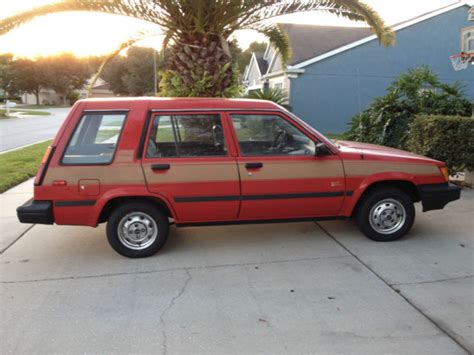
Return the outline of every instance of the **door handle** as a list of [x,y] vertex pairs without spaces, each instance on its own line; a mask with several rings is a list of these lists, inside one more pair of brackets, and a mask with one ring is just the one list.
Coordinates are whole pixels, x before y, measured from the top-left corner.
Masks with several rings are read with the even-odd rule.
[[161,171],[165,170],[169,170],[170,168],[170,164],[153,164],[152,166],[151,164],[151,169],[155,171],[156,170],[161,170]]
[[259,162],[250,162],[252,163],[246,163],[245,166],[247,169],[258,169],[263,167],[263,163]]

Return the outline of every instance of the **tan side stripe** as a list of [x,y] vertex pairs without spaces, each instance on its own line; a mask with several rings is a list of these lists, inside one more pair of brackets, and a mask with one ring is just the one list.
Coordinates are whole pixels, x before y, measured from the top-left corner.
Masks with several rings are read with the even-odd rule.
[[440,173],[436,165],[428,164],[399,163],[376,162],[362,161],[349,161],[344,163],[346,175],[347,177],[356,176],[365,176],[378,173],[387,172],[399,172],[417,175],[435,175]]
[[333,177],[337,176],[342,178],[344,173],[343,174],[342,164],[338,161],[316,162],[307,162],[301,162],[289,164],[278,162],[264,162],[262,168],[252,173],[252,175],[248,175],[249,170],[245,169],[245,163],[239,163],[240,174],[242,180],[269,180],[292,179],[323,178]]

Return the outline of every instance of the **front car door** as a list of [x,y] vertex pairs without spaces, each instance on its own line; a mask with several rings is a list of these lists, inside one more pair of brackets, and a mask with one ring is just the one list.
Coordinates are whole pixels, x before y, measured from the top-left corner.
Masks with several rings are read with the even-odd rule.
[[174,207],[180,223],[214,222],[237,219],[240,201],[240,192],[239,177],[234,155],[229,151],[228,138],[228,128],[223,121],[221,113],[211,112],[160,112],[154,114],[150,122],[142,164],[149,191],[165,197]]
[[238,155],[237,159],[241,182],[242,200],[239,217],[240,220],[263,219],[275,219],[336,216],[341,208],[345,192],[345,182],[342,162],[337,154],[315,157],[315,137],[281,113],[234,112],[229,114],[237,141]]

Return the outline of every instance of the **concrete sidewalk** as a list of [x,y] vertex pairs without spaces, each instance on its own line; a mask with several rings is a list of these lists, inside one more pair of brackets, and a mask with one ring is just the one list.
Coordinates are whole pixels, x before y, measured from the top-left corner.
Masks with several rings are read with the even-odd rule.
[[169,242],[161,253],[151,258],[135,260],[118,256],[106,242],[104,226],[97,228],[36,225],[4,252],[0,259],[1,303],[0,353],[147,353],[182,354],[318,353],[325,354],[464,354],[474,351],[474,266],[473,231],[474,190],[462,192],[462,200],[452,203],[444,210],[418,214],[414,229],[405,239],[392,243],[375,243],[362,236],[351,222],[335,222],[172,229]]
[[33,197],[33,185],[34,179],[30,179],[1,194],[0,195],[0,253],[2,253],[6,250],[20,237],[34,225],[21,224],[17,219],[16,208]]

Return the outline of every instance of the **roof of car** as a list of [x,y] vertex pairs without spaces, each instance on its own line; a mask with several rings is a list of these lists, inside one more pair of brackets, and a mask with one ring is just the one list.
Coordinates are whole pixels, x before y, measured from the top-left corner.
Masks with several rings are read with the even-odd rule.
[[144,97],[119,97],[115,98],[93,98],[80,100],[80,102],[85,104],[86,108],[90,110],[97,109],[128,109],[133,104],[140,104],[147,105],[148,109],[165,110],[187,110],[191,109],[195,110],[200,109],[246,109],[251,110],[255,109],[264,110],[282,110],[282,107],[270,101],[263,100],[241,99],[211,98],[166,98]]

